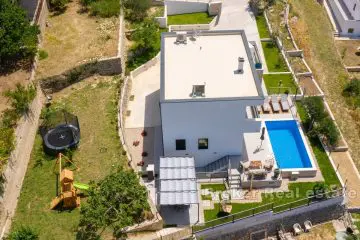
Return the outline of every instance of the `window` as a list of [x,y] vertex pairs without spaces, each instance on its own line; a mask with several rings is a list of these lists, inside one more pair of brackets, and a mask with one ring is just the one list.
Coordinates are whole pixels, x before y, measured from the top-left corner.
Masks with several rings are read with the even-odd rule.
[[176,142],[176,150],[186,150],[186,140],[184,139],[177,139]]
[[198,149],[208,149],[208,138],[201,138],[199,139],[198,140]]
[[354,31],[354,29],[353,28],[349,28],[348,31],[348,33],[353,33]]

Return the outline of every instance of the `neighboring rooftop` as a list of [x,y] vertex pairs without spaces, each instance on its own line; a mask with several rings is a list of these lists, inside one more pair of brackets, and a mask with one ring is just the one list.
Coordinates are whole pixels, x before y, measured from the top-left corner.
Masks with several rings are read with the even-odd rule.
[[[187,33],[186,43],[180,43],[185,40],[177,37],[177,33],[165,33],[162,40],[161,77],[162,99],[169,100],[173,100],[199,98],[220,98],[243,97],[252,97],[259,96],[260,82],[255,74],[256,72],[252,58],[248,43],[246,39],[244,31],[238,30],[232,31],[215,31],[197,33],[194,38],[194,33]],[[239,58],[243,58],[243,71],[239,73]]]

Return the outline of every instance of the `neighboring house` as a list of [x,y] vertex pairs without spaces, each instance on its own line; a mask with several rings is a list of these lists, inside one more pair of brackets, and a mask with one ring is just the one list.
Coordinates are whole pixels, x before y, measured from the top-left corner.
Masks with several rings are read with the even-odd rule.
[[336,23],[338,28],[339,34],[343,36],[360,36],[360,0],[327,0],[329,5],[331,9],[332,16]]
[[161,72],[160,103],[163,138],[164,156],[171,157],[195,157],[195,167],[203,167],[217,160],[229,155],[242,155],[244,143],[244,133],[259,132],[262,122],[247,118],[247,110],[250,106],[261,105],[264,101],[264,94],[261,81],[261,76],[256,68],[253,58],[253,51],[250,46],[243,30],[232,30],[230,31],[216,31],[196,33],[189,33],[171,32],[163,34],[162,38],[161,59]]

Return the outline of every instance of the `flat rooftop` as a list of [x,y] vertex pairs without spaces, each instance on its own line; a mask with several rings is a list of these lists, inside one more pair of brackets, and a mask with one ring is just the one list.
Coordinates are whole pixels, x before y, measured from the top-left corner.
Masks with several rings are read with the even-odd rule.
[[[162,86],[163,95],[165,100],[217,98],[252,97],[259,96],[258,90],[260,87],[254,75],[255,68],[248,43],[246,39],[244,31],[225,31],[203,32],[194,37],[192,33],[187,33],[187,43],[176,43],[176,33],[167,34],[163,35],[162,46],[163,55],[161,60],[162,68]],[[203,96],[193,97],[193,85],[205,85],[205,91]],[[239,57],[244,58],[243,72],[239,74]]]

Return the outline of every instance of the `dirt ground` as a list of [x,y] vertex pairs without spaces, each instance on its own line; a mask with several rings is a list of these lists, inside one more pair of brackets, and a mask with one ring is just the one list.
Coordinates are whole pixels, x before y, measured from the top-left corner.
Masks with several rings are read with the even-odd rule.
[[343,60],[345,65],[348,66],[356,66],[360,65],[360,50],[356,50],[360,47],[360,40],[338,40],[334,42],[336,43],[335,44],[339,53]]
[[118,32],[119,23],[118,18],[102,18],[92,17],[85,13],[80,13],[81,6],[77,0],[69,3],[65,13],[54,16],[49,16],[47,20],[48,26],[46,29],[42,45],[42,49],[49,53],[46,59],[39,61],[36,77],[38,79],[58,74],[75,66],[84,61],[94,58],[115,56],[117,52]]
[[331,240],[335,239],[336,232],[331,222],[323,224],[315,226],[314,226],[310,233],[304,233],[297,237],[295,238],[298,240]]
[[299,77],[299,83],[302,88],[305,88],[305,95],[310,96],[312,96],[320,94],[320,92],[319,90],[313,82],[311,77],[303,76],[301,77]]
[[1,112],[5,110],[9,106],[8,99],[2,95],[7,91],[15,88],[16,84],[20,83],[21,84],[27,84],[29,81],[30,77],[30,73],[29,71],[20,69],[18,71],[11,73],[7,75],[1,75],[0,73],[0,114],[1,116]]

